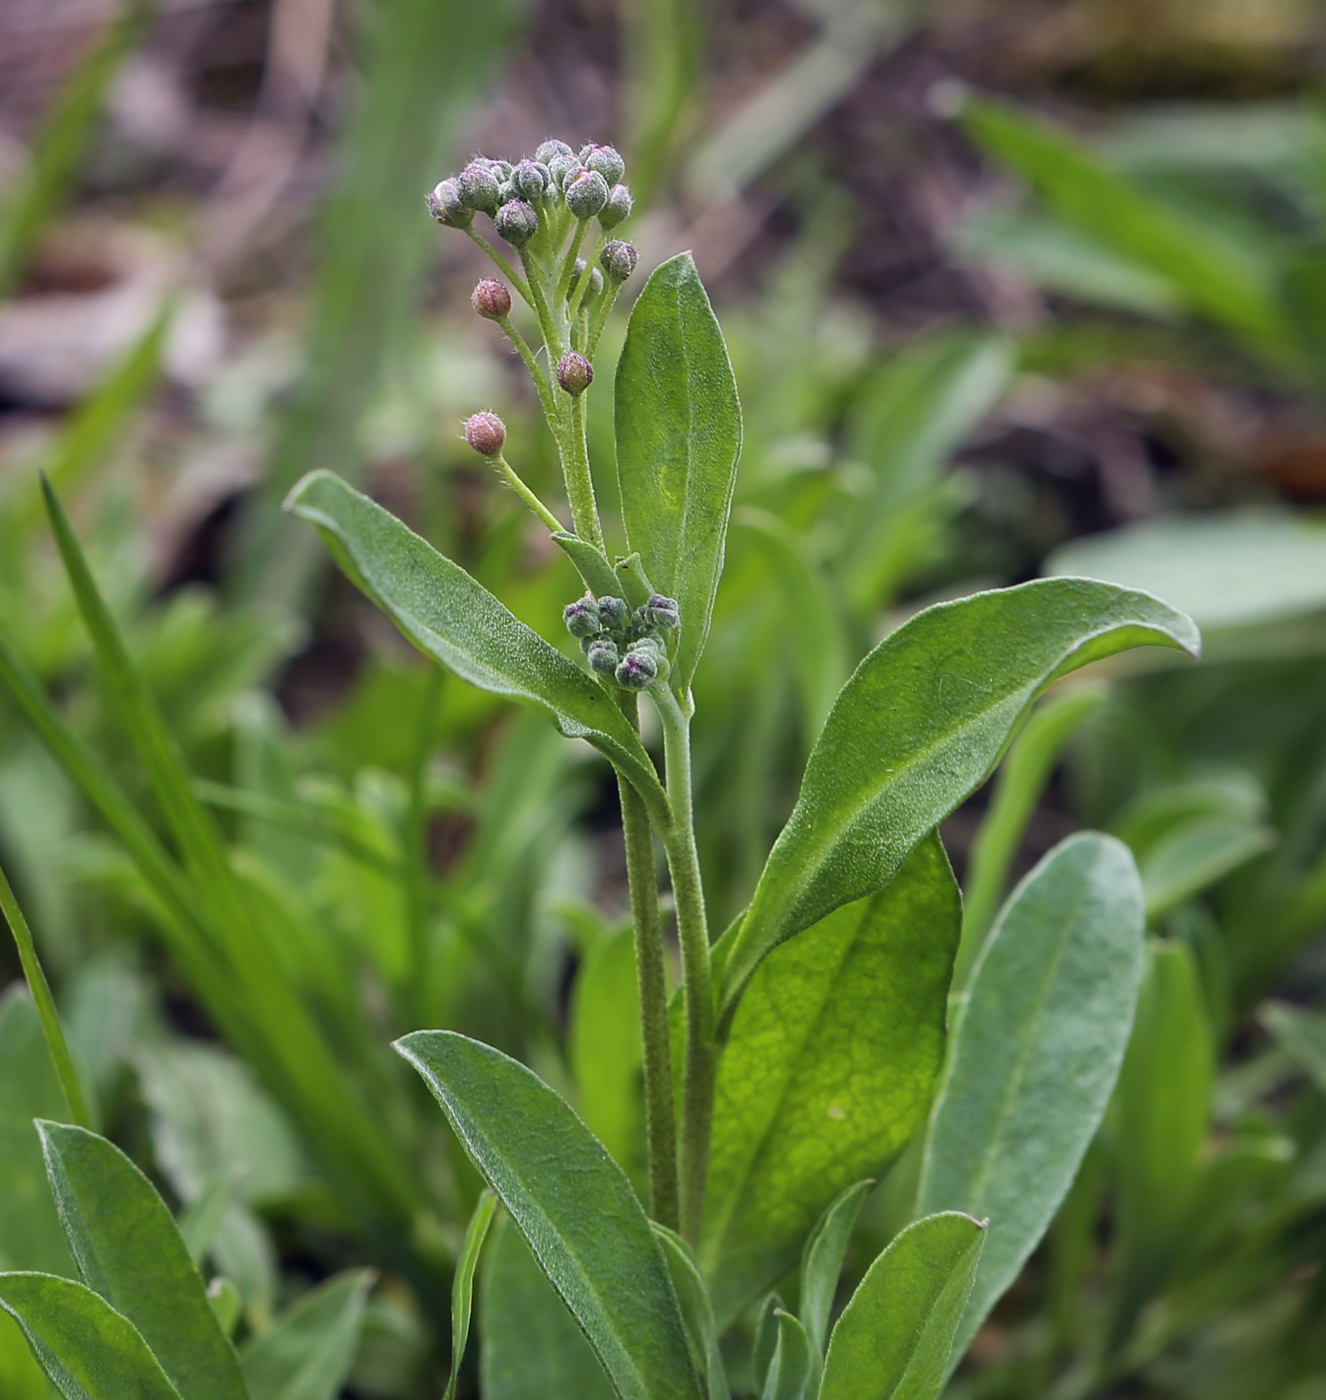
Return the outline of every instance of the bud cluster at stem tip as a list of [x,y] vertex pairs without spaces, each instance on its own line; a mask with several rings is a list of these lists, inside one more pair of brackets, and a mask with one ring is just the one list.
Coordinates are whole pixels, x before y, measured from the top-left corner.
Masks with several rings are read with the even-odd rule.
[[588,593],[564,608],[564,620],[570,633],[579,639],[590,666],[600,676],[630,690],[644,690],[657,681],[665,681],[669,673],[668,640],[681,621],[677,601],[656,594],[633,612],[624,600],[607,595],[596,599]]

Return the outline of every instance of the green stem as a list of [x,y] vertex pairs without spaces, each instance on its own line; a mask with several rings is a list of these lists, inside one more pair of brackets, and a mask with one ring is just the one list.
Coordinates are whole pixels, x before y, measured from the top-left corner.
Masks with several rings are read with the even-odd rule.
[[594,357],[602,332],[612,308],[620,292],[622,284],[608,277],[599,305],[594,314],[590,327],[587,344],[584,353],[592,361]]
[[680,1160],[680,1232],[693,1243],[698,1241],[706,1183],[715,1083],[716,1041],[709,940],[702,883],[693,826],[689,725],[674,693],[662,684],[650,690],[661,718],[664,738],[667,792],[674,822],[662,835],[672,881],[683,970],[683,994],[686,1018]]
[[569,314],[570,323],[575,324],[584,306],[585,298],[598,262],[598,258],[607,240],[607,232],[600,232],[592,252],[586,259],[586,267],[576,287]]
[[506,461],[500,452],[492,459],[500,470],[504,478],[526,504],[553,533],[560,532],[564,529],[562,524],[553,513],[522,480]]
[[[654,860],[653,836],[645,803],[629,782],[618,776],[639,992],[643,1046],[647,1149],[652,1217],[672,1230],[679,1228],[676,1128],[664,948]],[[623,697],[623,708],[634,723],[635,696]]]
[[530,289],[525,280],[514,269],[508,261],[481,235],[471,227],[467,227],[464,231],[471,240],[484,251],[510,281],[525,301],[532,306],[534,305]]
[[[588,224],[588,220],[578,219],[573,237],[563,264],[556,288],[555,301],[559,308],[565,301],[569,292],[570,282]],[[587,265],[585,271],[587,277],[589,269]]]
[[539,366],[534,354],[525,340],[511,323],[509,316],[498,318],[498,324],[519,353],[535,385],[543,411],[550,424],[557,418],[558,410],[547,377]]
[[21,965],[39,1014],[49,1051],[63,1091],[71,1121],[77,1126],[93,1130],[93,1123],[59,1021],[53,998],[36,950],[31,931],[4,872],[0,868],[0,908],[11,929],[18,949]]
[[562,343],[549,308],[540,276],[540,270],[537,265],[532,265],[533,259],[527,248],[521,248],[520,253],[523,266],[528,276],[533,305],[550,360],[554,362],[560,358],[562,351]]
[[605,546],[598,515],[587,446],[584,399],[583,394],[571,397],[571,423],[558,435],[575,533],[604,552]]

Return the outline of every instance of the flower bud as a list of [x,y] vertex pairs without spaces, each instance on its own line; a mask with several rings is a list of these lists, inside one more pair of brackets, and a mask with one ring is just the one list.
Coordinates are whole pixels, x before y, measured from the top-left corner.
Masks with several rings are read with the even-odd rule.
[[598,217],[601,226],[606,230],[614,228],[631,215],[633,203],[628,186],[618,183],[611,188],[608,200]]
[[547,166],[539,161],[523,160],[513,169],[512,182],[518,197],[528,202],[536,202],[542,198],[551,183],[551,175]]
[[503,283],[495,279],[483,279],[474,288],[471,299],[475,311],[485,319],[496,321],[500,320],[509,314],[512,305],[510,293]]
[[440,182],[426,198],[430,214],[439,223],[453,227],[466,227],[473,221],[473,210],[466,206],[462,199],[458,181],[453,177]]
[[561,388],[574,397],[579,396],[588,388],[593,379],[594,373],[592,365],[586,357],[572,350],[562,357],[556,367],[556,377]]
[[659,674],[659,657],[655,648],[634,644],[616,666],[614,674],[618,684],[628,689],[639,690],[647,688]]
[[535,152],[535,161],[549,166],[556,157],[573,157],[574,153],[568,144],[559,140],[551,139],[541,144]]
[[676,600],[655,593],[648,600],[642,609],[643,619],[647,625],[669,631],[676,628],[680,623],[679,606]]
[[601,630],[601,621],[598,603],[588,592],[584,597],[564,607],[564,621],[571,635],[581,638],[592,637]]
[[624,626],[630,614],[630,610],[627,603],[622,599],[605,595],[598,599],[599,612],[604,628],[610,630],[618,630]]
[[625,172],[625,161],[613,147],[605,145],[589,144],[582,149],[579,155],[580,165],[602,175],[609,186],[615,185],[622,180]]
[[579,171],[580,165],[574,154],[568,152],[566,155],[559,154],[548,162],[549,172],[554,185],[561,187],[573,173]]
[[595,171],[580,168],[577,172],[564,180],[563,191],[567,207],[578,220],[586,220],[594,217],[606,206],[609,195],[609,187],[604,177]]
[[609,638],[598,638],[591,642],[586,653],[590,667],[601,675],[610,676],[616,672],[619,664],[619,654],[616,646]]
[[513,173],[513,167],[511,162],[501,159],[486,161],[489,166],[501,181],[509,181]]
[[621,284],[633,274],[638,261],[638,253],[633,244],[619,240],[613,240],[605,245],[600,255],[600,263],[608,279]]
[[464,424],[464,437],[468,445],[484,457],[495,457],[501,453],[506,437],[506,429],[502,420],[496,414],[485,411],[472,415]]
[[[590,280],[581,302],[582,308],[590,305],[602,292],[604,284],[603,274],[598,267],[590,269],[589,275]],[[572,289],[578,284],[579,276],[574,276],[572,280]]]
[[490,162],[477,160],[467,165],[459,174],[457,181],[461,202],[470,210],[493,214],[499,207],[500,181]]
[[513,181],[507,180],[499,183],[498,202],[500,207],[518,198],[518,193]]
[[539,217],[532,205],[520,200],[514,200],[499,209],[495,219],[495,226],[498,233],[506,242],[517,248],[522,247],[539,229]]

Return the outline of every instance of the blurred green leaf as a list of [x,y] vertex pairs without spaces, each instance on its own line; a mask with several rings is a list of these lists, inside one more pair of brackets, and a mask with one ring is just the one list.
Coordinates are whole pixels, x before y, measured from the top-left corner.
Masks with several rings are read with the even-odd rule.
[[1064,1197],[1107,1106],[1126,1048],[1144,964],[1142,887],[1127,847],[1109,836],[1083,832],[1057,845],[1015,889],[980,955],[951,1043],[949,1057],[927,1139],[917,1208],[921,1215],[955,1209],[991,1221],[977,1279],[955,1342],[953,1365],[1041,1238]]
[[685,696],[707,637],[723,558],[741,443],[741,420],[735,381],[722,334],[689,252],[676,256],[655,269],[634,306],[617,371],[614,393],[618,475],[627,537],[655,588],[679,602],[682,622],[674,667],[674,687]]
[[1085,580],[1053,578],[934,606],[913,618],[868,655],[843,689],[809,761],[797,804],[773,849],[741,926],[721,948],[721,1005],[729,1007],[756,966],[771,949],[845,903],[887,884],[917,842],[984,781],[1034,700],[1056,678],[1134,645],[1157,644],[1197,653],[1201,641],[1191,620],[1151,596]]
[[454,1274],[452,1296],[452,1345],[449,1376],[443,1400],[452,1400],[456,1393],[460,1369],[465,1354],[471,1322],[473,1282],[482,1249],[497,1206],[497,1197],[491,1189],[485,1189],[481,1194],[468,1226]]
[[1274,830],[1237,819],[1199,816],[1176,827],[1154,844],[1140,860],[1148,917],[1154,919],[1213,884],[1248,861],[1274,847],[1277,838]]
[[395,1045],[427,1082],[459,1138],[526,1237],[540,1263],[585,1332],[623,1400],[698,1397],[699,1387],[689,1359],[684,1327],[670,1276],[644,1213],[626,1177],[563,1100],[526,1068],[493,1049],[449,1031],[413,1032]]
[[367,1295],[374,1277],[370,1270],[349,1270],[337,1275],[306,1294],[279,1316],[270,1330],[246,1343],[239,1356],[250,1400],[335,1400],[350,1372],[358,1349]]
[[831,1313],[848,1244],[861,1207],[874,1182],[867,1180],[846,1188],[826,1210],[807,1239],[800,1268],[799,1312],[815,1349],[822,1354],[827,1340]]
[[704,1228],[699,1252],[723,1326],[794,1264],[821,1211],[847,1186],[882,1170],[925,1120],[944,1055],[946,1003],[961,917],[960,896],[939,838],[923,839],[894,879],[878,894],[843,907],[765,959],[751,980],[738,1006],[719,1064]]
[[833,1329],[819,1393],[820,1400],[935,1400],[948,1374],[954,1338],[970,1295],[986,1237],[986,1228],[964,1214],[948,1212],[926,1216],[903,1231],[873,1263]]
[[805,1328],[795,1316],[782,1310],[776,1312],[776,1340],[761,1392],[761,1400],[806,1400],[814,1378],[815,1367],[810,1344]]
[[1326,1096],[1326,1017],[1283,1002],[1270,1002],[1261,1010],[1260,1020],[1276,1041],[1310,1077],[1322,1094]]

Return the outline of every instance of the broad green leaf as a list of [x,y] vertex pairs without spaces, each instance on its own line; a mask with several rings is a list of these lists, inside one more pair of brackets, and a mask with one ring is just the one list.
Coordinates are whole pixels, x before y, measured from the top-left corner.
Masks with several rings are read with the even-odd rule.
[[366,1301],[374,1277],[370,1270],[352,1270],[339,1274],[302,1296],[278,1318],[270,1330],[250,1341],[241,1351],[241,1363],[250,1400],[335,1400],[352,1368],[358,1348]]
[[717,1327],[707,1286],[693,1250],[681,1236],[655,1221],[650,1221],[667,1262],[682,1313],[694,1368],[705,1380],[709,1400],[730,1400],[725,1368],[719,1344]]
[[489,1188],[484,1190],[471,1217],[454,1274],[452,1293],[452,1346],[449,1377],[443,1400],[453,1400],[468,1340],[472,1308],[473,1280],[483,1246],[496,1209],[497,1197]]
[[674,687],[685,696],[706,640],[721,569],[741,443],[741,421],[735,380],[721,332],[690,254],[683,252],[656,268],[633,307],[615,381],[615,423],[621,503],[630,548],[640,554],[645,571],[658,591],[679,601],[682,624],[674,667]]
[[939,839],[934,835],[922,842],[893,881],[877,894],[838,910],[762,962],[739,1004],[718,1071],[709,1177],[700,1254],[722,1326],[796,1262],[807,1235],[826,1206],[847,1186],[881,1170],[925,1121],[944,1056],[946,1002],[961,920],[960,896]]
[[1184,944],[1152,944],[1133,1029],[1116,1092],[1116,1167],[1115,1220],[1121,1258],[1109,1339],[1116,1350],[1125,1343],[1145,1303],[1162,1289],[1198,1184],[1199,1154],[1207,1140],[1215,1066],[1214,1037],[1202,998],[1198,969],[1190,949]]
[[861,1207],[874,1182],[867,1180],[846,1188],[827,1209],[808,1238],[803,1252],[800,1273],[799,1313],[815,1350],[822,1354],[828,1337],[829,1321],[849,1240]]
[[317,470],[301,480],[290,493],[286,508],[318,527],[331,551],[351,579],[390,616],[405,636],[423,652],[483,690],[529,702],[548,714],[565,736],[589,740],[620,768],[658,815],[667,807],[653,764],[623,713],[589,674],[519,620],[461,567],[447,559],[390,513],[329,472]]
[[102,1137],[82,1129],[43,1121],[39,1125],[49,1176],[73,1255],[86,1284],[135,1326],[185,1400],[248,1400],[235,1352],[221,1331],[206,1296],[205,1288],[170,1213],[151,1183],[119,1149]]
[[870,894],[890,881],[916,843],[986,779],[1030,705],[1053,680],[1095,660],[1137,645],[1157,644],[1197,653],[1201,640],[1189,619],[1149,595],[1086,580],[1051,578],[935,606],[917,615],[868,655],[842,690],[807,766],[798,803],[772,851],[741,926],[724,951],[721,1003],[728,1008],[764,954],[843,904]]
[[1144,961],[1144,909],[1140,880],[1131,853],[1115,839],[1092,832],[1070,837],[1047,854],[1012,893],[974,968],[967,1000],[956,1027],[927,1139],[918,1200],[920,1214],[957,1210],[991,1222],[977,1277],[954,1347],[955,1366],[978,1327],[1037,1245],[1066,1194],[1109,1101],[1129,1037]]
[[946,1212],[927,1216],[905,1229],[873,1263],[835,1325],[827,1354],[818,1400],[935,1400],[946,1377],[955,1336],[971,1291],[986,1238],[986,1228],[965,1214]]
[[33,1352],[17,1322],[0,1307],[0,1394],[7,1400],[56,1400],[58,1394]]
[[1168,279],[1196,310],[1239,331],[1271,339],[1283,337],[1284,329],[1264,267],[1253,257],[1157,201],[1108,166],[1064,128],[1002,101],[971,100],[963,108],[963,123],[984,149],[1030,182],[1052,210],[1069,224]]
[[808,1336],[801,1322],[791,1314],[781,1310],[776,1312],[777,1338],[761,1391],[761,1400],[805,1400],[810,1390],[816,1367]]
[[39,1273],[0,1273],[0,1306],[16,1320],[33,1351],[65,1400],[184,1400],[133,1325],[90,1289],[70,1280]]
[[699,1386],[689,1358],[684,1327],[671,1278],[648,1221],[626,1176],[565,1102],[529,1070],[500,1052],[451,1031],[416,1032],[396,1042],[396,1049],[422,1074],[465,1148],[502,1201],[593,1346],[622,1400],[699,1397]]
[[1259,1018],[1283,1050],[1310,1076],[1320,1093],[1326,1096],[1326,1017],[1286,1003],[1272,1002],[1262,1008]]
[[507,1219],[499,1221],[485,1263],[480,1297],[481,1391],[484,1400],[613,1400],[615,1392],[593,1349],[539,1266],[521,1234]]

